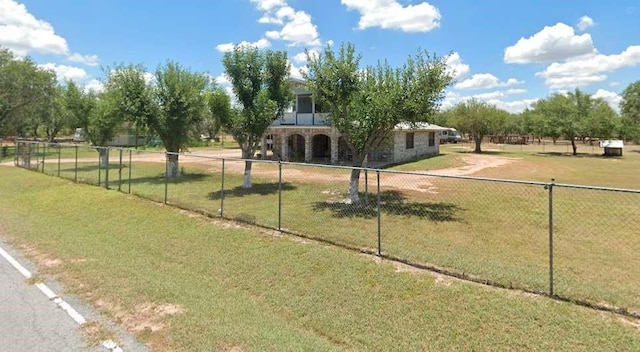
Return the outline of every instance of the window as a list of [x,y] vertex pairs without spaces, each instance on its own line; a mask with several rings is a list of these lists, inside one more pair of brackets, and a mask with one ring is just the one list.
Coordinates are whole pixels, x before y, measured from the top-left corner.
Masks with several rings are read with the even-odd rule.
[[435,146],[435,132],[429,132],[428,137],[428,146],[433,147],[431,146]]
[[414,147],[414,133],[407,133],[406,136],[406,149],[413,149]]

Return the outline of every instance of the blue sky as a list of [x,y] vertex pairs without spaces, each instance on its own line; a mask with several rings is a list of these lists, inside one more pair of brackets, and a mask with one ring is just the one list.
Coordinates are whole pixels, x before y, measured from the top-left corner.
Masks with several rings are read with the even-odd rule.
[[571,1],[523,0],[466,0],[188,0],[0,0],[0,44],[20,56],[29,55],[42,66],[56,71],[60,77],[73,79],[86,87],[100,89],[101,68],[116,63],[141,63],[151,72],[167,60],[174,60],[194,70],[207,72],[222,85],[228,87],[221,64],[222,53],[233,45],[244,42],[266,48],[288,51],[293,76],[305,65],[303,49],[319,50],[327,44],[337,46],[346,41],[352,42],[363,56],[363,65],[386,59],[394,65],[401,65],[408,56],[420,48],[448,57],[449,66],[456,76],[456,84],[449,88],[443,106],[448,107],[464,99],[475,97],[514,112],[520,111],[537,99],[558,91],[572,90],[577,87],[606,100],[616,108],[623,88],[640,77],[640,4],[638,0],[593,0]]

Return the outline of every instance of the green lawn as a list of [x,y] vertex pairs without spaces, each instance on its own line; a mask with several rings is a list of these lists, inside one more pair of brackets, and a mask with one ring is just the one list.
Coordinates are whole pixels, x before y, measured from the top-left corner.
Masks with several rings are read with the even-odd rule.
[[[427,273],[408,272],[353,252],[255,229],[243,228],[224,221],[209,220],[122,194],[10,167],[0,167],[0,211],[3,236],[18,248],[29,248],[28,255],[37,260],[58,258],[62,263],[47,268],[43,273],[55,276],[119,323],[135,332],[139,338],[158,350],[194,351],[225,350],[281,351],[286,350],[550,350],[585,351],[636,350],[640,348],[640,333],[622,318],[539,297],[431,276]],[[249,196],[243,203],[254,203],[262,196],[273,198],[268,187],[261,196]],[[154,314],[172,304],[177,314]],[[137,184],[138,189],[155,186],[150,181]],[[217,182],[203,177],[196,184]],[[232,198],[244,198],[240,193],[228,198],[232,209]]]
[[[503,285],[547,292],[549,288],[548,209],[548,192],[542,185],[524,185],[382,173],[381,178],[381,251],[387,255],[443,268],[454,273],[495,281]],[[278,228],[347,247],[376,251],[378,226],[375,204],[377,193],[375,171],[361,174],[360,192],[370,201],[368,206],[353,206],[343,203],[350,173],[344,169],[324,169],[317,166],[283,165],[281,217],[279,219],[278,165],[274,163],[253,163],[253,189],[241,189],[244,162],[227,160],[225,164],[224,189],[222,193],[222,162],[218,160],[187,158],[181,165],[184,175],[180,179],[170,180],[166,188],[167,202],[183,208],[272,228]],[[640,312],[640,301],[637,290],[640,285],[640,238],[636,230],[640,221],[637,212],[640,195],[555,187],[554,195],[554,279],[555,293],[568,298],[616,306]],[[640,153],[629,151],[623,159],[591,156],[572,157],[563,155],[536,153],[511,149],[496,156],[515,160],[503,167],[481,170],[480,176],[548,181],[554,176],[557,182],[599,184],[608,186],[631,187],[640,181],[636,171],[640,161]],[[135,157],[147,155],[143,151],[134,153],[134,160],[130,165],[126,153],[120,170],[119,154],[112,152],[109,167],[109,187],[161,202],[165,199],[164,163],[136,161]],[[445,155],[404,165],[398,169],[427,171],[444,166],[459,166],[466,154],[460,145],[445,145]],[[95,162],[79,162],[77,176],[81,182],[106,186],[106,169],[97,169],[97,152]],[[60,175],[69,179],[76,178],[75,163],[61,163]],[[45,163],[46,173],[57,175],[57,163]],[[610,172],[614,164],[617,172]]]

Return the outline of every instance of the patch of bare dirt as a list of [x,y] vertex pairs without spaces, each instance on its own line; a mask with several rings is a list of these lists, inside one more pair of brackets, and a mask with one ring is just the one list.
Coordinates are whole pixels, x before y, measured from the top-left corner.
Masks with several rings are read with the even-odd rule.
[[147,331],[154,332],[162,330],[166,327],[166,322],[163,321],[163,317],[182,314],[186,311],[182,306],[174,304],[142,303],[138,305],[129,312],[119,305],[102,298],[95,300],[94,305],[100,310],[108,312],[114,316],[115,320],[122,324],[127,330],[136,333]]
[[457,167],[435,170],[428,172],[433,174],[442,175],[460,176],[471,175],[488,168],[494,168],[504,166],[513,162],[520,160],[519,158],[513,158],[482,154],[471,154],[463,156],[462,160],[465,165]]
[[19,246],[21,252],[26,256],[32,260],[40,267],[49,268],[53,268],[58,267],[64,263],[61,259],[53,257],[38,251],[36,247],[29,245],[23,244]]

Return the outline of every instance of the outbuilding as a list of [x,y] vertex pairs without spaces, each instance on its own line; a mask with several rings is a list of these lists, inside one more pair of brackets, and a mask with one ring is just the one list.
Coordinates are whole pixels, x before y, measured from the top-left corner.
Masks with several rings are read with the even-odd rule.
[[599,143],[601,148],[604,148],[604,156],[622,156],[622,151],[624,146],[622,140],[601,140]]

